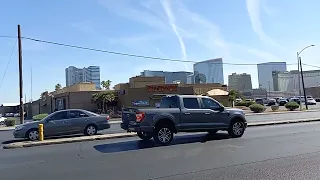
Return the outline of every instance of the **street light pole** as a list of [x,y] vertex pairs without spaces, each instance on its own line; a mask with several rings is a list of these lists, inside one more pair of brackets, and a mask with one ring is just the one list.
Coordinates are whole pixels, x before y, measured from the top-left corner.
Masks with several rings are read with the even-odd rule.
[[[307,46],[304,48],[299,52],[297,52],[298,68],[298,75],[299,91],[299,95],[300,107],[300,111],[302,110],[301,101],[301,91],[300,78],[300,74],[301,72],[302,83],[304,94],[305,101],[306,105],[306,109],[308,109],[307,102],[307,100],[305,92],[305,87],[303,78],[302,65],[301,59],[299,55],[306,49],[310,47],[316,46],[314,45],[310,45],[308,46]],[[300,69],[301,71],[299,74]]]
[[306,94],[304,81],[303,72],[302,68],[301,57],[299,57],[300,62],[301,76],[302,83],[304,96],[306,108],[307,111],[308,109],[308,107]]
[[300,75],[299,70],[300,72],[300,63],[299,54],[297,51],[297,58],[298,64],[297,62],[298,66],[298,72],[297,77],[298,75],[298,81],[299,95],[299,101],[300,111],[302,111],[301,96],[301,88]]

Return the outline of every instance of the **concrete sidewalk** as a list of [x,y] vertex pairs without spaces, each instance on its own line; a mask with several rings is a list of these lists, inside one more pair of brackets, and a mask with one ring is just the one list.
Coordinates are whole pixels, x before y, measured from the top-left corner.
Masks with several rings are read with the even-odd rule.
[[[136,136],[136,133],[117,133],[115,134],[109,134],[90,136],[70,137],[71,138],[50,139],[42,141],[26,141],[13,143],[3,146],[4,149],[10,149],[19,148],[30,147],[47,145],[58,144],[87,141],[100,140],[111,139],[128,137],[132,137]],[[248,127],[262,126],[273,125],[281,124],[296,123],[309,122],[320,121],[320,118],[314,118],[312,119],[305,119],[287,120],[283,120],[264,122],[260,122],[248,123]]]

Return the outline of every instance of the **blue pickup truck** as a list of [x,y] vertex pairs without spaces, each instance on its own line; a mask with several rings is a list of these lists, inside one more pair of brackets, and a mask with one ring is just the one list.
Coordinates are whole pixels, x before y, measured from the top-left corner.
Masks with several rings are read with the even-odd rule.
[[153,138],[160,145],[169,145],[173,139],[174,134],[180,132],[207,132],[214,135],[217,131],[222,130],[227,131],[230,136],[234,138],[237,138],[242,136],[247,126],[247,124],[243,110],[239,109],[226,108],[217,101],[212,98],[206,96],[190,95],[169,95],[162,97],[159,108],[146,108],[142,109],[136,108],[125,108],[122,112],[122,119],[121,128],[129,132],[136,132],[141,139],[146,140]]

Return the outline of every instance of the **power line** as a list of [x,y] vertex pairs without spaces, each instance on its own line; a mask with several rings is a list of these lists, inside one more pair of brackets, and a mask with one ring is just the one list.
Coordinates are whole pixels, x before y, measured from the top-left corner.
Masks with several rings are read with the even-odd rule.
[[16,47],[17,42],[17,38],[14,45],[14,46],[12,50],[8,61],[4,72],[3,76],[1,80],[0,87],[1,88],[5,77],[7,72],[7,70],[11,61],[13,54],[14,51]]
[[[197,63],[202,61],[195,61],[178,59],[164,58],[151,56],[147,56],[134,54],[125,53],[99,49],[86,47],[69,44],[62,43],[44,40],[27,37],[21,37],[24,39],[38,42],[55,45],[62,46],[79,49],[106,53],[118,55],[133,57],[140,58],[148,59],[159,60],[175,62]],[[229,65],[241,65],[245,66],[252,65],[257,65],[259,64],[251,63],[231,63],[223,62],[222,64]],[[16,37],[10,36],[2,36],[5,37],[15,38]],[[290,64],[286,64],[289,65],[295,65],[298,63],[292,63]],[[222,63],[215,63],[217,64],[221,64]],[[269,64],[264,64],[267,65]]]
[[320,66],[311,65],[302,63],[302,65],[304,65],[312,67],[319,68],[320,70]]

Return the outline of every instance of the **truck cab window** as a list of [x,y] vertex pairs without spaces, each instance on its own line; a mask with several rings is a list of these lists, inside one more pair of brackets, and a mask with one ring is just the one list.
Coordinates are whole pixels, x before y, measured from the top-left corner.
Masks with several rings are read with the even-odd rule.
[[215,109],[220,108],[220,105],[218,103],[211,99],[207,98],[201,98],[202,100],[204,110],[205,109]]
[[197,98],[183,98],[183,103],[185,108],[190,109],[199,109],[199,103]]
[[172,96],[173,97],[163,97],[160,104],[160,108],[178,108],[178,106],[177,102],[178,102],[176,97]]

